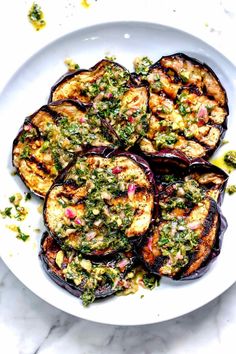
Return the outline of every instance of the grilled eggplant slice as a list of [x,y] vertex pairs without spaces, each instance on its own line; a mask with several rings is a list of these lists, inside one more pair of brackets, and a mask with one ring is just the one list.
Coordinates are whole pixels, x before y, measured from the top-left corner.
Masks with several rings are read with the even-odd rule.
[[67,73],[59,79],[57,83],[52,87],[49,102],[67,98],[79,101],[85,103],[92,103],[95,98],[112,98],[113,96],[122,95],[128,84],[130,79],[129,71],[119,64],[112,61],[103,59],[94,66],[88,70],[80,69],[71,73]]
[[52,236],[65,246],[79,251],[87,255],[107,255],[122,250],[131,248],[130,241],[138,241],[145,235],[151,223],[155,204],[154,179],[148,163],[138,156],[129,153],[113,151],[104,148],[93,150],[78,156],[75,160],[64,172],[49,191],[45,199],[44,216],[45,223]]
[[202,275],[207,270],[207,266],[214,257],[220,253],[220,242],[227,225],[225,218],[223,217],[215,200],[210,197],[204,188],[190,176],[181,182],[172,182],[165,186],[159,196],[159,217],[153,227],[148,238],[140,249],[141,256],[150,271],[161,276],[166,276],[175,279],[193,279]]
[[126,288],[127,284],[126,278],[129,278],[129,274],[135,262],[135,258],[131,252],[119,253],[111,259],[106,259],[102,261],[99,261],[82,257],[81,254],[77,254],[73,251],[68,251],[62,250],[56,242],[47,232],[42,236],[40,258],[44,268],[51,279],[60,286],[75,296],[81,298],[85,307],[97,299],[106,297]]
[[65,98],[71,98],[82,102],[91,103],[92,105],[89,115],[92,117],[99,118],[106,121],[115,131],[124,146],[129,147],[133,145],[137,141],[139,137],[144,135],[147,131],[150,117],[148,113],[148,91],[146,86],[135,87],[131,85],[130,75],[128,71],[117,63],[107,60],[102,60],[89,70],[80,70],[66,75],[52,88],[52,92],[49,101]]
[[202,158],[193,159],[189,159],[182,153],[166,149],[161,152],[150,155],[149,162],[155,174],[158,192],[162,192],[168,184],[173,182],[182,181],[195,180],[204,191],[205,194],[215,200],[220,205],[222,204],[227,183],[229,176],[223,170],[207,161]]
[[150,95],[149,106],[152,113],[148,132],[146,136],[140,143],[141,150],[147,154],[167,148],[173,149],[184,152],[189,158],[208,157],[216,150],[225,131],[226,127],[226,118],[228,114],[228,106],[226,93],[215,73],[205,64],[183,54],[178,53],[172,55],[163,57],[157,62],[150,67],[147,77],[150,87]]
[[61,100],[42,107],[32,115],[27,118],[23,127],[13,143],[13,164],[16,168],[21,178],[30,190],[40,196],[44,197],[58,174],[73,158],[74,153],[78,152],[88,146],[114,146],[118,141],[116,135],[111,128],[107,126],[106,122],[95,117],[91,118],[87,113],[90,108],[77,102],[70,100]]

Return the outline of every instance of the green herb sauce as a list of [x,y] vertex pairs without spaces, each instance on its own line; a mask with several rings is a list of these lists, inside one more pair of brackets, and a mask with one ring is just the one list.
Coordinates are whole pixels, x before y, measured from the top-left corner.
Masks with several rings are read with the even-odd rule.
[[44,14],[41,8],[38,4],[34,2],[31,7],[28,13],[28,18],[30,22],[36,30],[37,32],[46,26],[46,22],[44,18]]

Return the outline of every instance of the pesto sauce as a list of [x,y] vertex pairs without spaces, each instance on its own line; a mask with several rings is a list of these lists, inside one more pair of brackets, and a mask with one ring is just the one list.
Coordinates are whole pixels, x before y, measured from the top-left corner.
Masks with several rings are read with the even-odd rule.
[[[132,223],[134,216],[134,210],[130,202],[113,204],[110,201],[119,196],[124,192],[124,182],[119,178],[117,174],[114,174],[110,168],[99,168],[93,169],[89,168],[85,158],[81,158],[72,173],[76,175],[75,182],[79,187],[89,185],[89,188],[84,203],[85,209],[83,217],[77,225],[73,217],[68,226],[64,225],[57,231],[62,238],[67,228],[74,228],[77,233],[81,236],[80,247],[81,252],[87,253],[93,250],[103,250],[107,248],[111,248],[115,250],[124,249],[130,249],[130,245],[125,233],[127,229]],[[70,203],[60,197],[57,202],[64,208]],[[89,238],[92,231],[92,239]],[[68,176],[68,180],[72,177]]]
[[155,137],[155,142],[157,150],[158,149],[162,149],[167,148],[174,147],[174,145],[178,140],[178,138],[177,134],[173,132],[161,133],[158,132]]
[[236,168],[236,152],[235,150],[231,150],[227,152],[226,152],[224,156],[224,162],[230,167],[234,169]]
[[[189,207],[192,208],[200,203],[205,198],[205,191],[198,183],[198,182],[192,179],[188,179],[182,182],[175,182],[166,187],[167,192],[161,195],[159,204],[161,212],[162,219],[165,220],[159,227],[158,225],[160,235],[158,242],[158,246],[161,252],[162,256],[167,257],[164,265],[162,269],[163,274],[170,274],[187,265],[189,261],[189,257],[192,252],[194,252],[198,243],[198,235],[197,231],[191,229],[188,225],[185,217],[180,214],[176,218],[176,214],[171,212],[177,209],[182,209],[186,211]],[[168,188],[171,188],[172,192],[168,194]]]
[[[85,259],[80,255],[77,255],[63,270],[63,275],[65,279],[73,282],[76,286],[81,287],[83,292],[81,296],[82,301],[84,306],[88,306],[90,304],[95,300],[96,296],[96,291],[100,288],[105,287],[109,287],[115,291],[119,290],[120,286],[118,285],[120,277],[120,270],[115,266],[98,263],[97,264],[93,263],[89,260]],[[63,257],[63,251],[59,251],[56,259],[61,259],[57,263],[59,267],[62,267],[63,262],[61,262]]]
[[38,4],[34,2],[31,7],[28,13],[28,18],[30,22],[36,30],[37,32],[46,26],[46,22],[44,18],[44,14],[41,8]]
[[66,58],[64,61],[64,62],[67,67],[68,71],[74,71],[79,69],[80,67],[80,65],[76,63],[73,59],[69,58]]
[[145,76],[147,75],[150,67],[153,63],[153,61],[149,58],[146,56],[142,56],[144,57],[139,57],[135,58],[134,63],[134,68],[136,73]]
[[20,204],[23,198],[21,194],[19,193],[15,193],[15,194],[9,197],[9,201],[12,205],[11,207],[7,207],[3,210],[0,210],[0,215],[4,218],[13,218],[19,221],[24,221],[28,214],[28,210]]
[[[192,179],[190,179],[183,182],[178,182],[171,184],[173,188],[172,194],[167,196],[165,193],[161,196],[159,203],[161,210],[162,217],[165,221],[173,218],[172,214],[169,213],[176,208],[185,209],[191,207],[191,208],[195,205],[202,201],[205,195],[205,191],[198,183],[198,182]],[[169,177],[172,179],[172,176]]]
[[162,268],[162,272],[167,274],[171,273],[176,269],[182,268],[188,264],[189,260],[189,254],[195,251],[195,249],[198,244],[198,234],[194,231],[189,228],[183,218],[180,218],[173,221],[169,221],[164,224],[161,228],[160,233],[160,237],[158,243],[158,245],[161,251],[162,255],[167,257],[165,264]]
[[228,187],[227,185],[226,192],[230,195],[232,195],[236,193],[236,185],[229,185]]

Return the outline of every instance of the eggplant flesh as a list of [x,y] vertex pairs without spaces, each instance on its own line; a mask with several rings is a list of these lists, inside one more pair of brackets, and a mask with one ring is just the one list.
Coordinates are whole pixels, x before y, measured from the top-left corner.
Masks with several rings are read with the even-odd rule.
[[155,207],[155,196],[153,184],[154,179],[148,164],[139,157],[133,154],[125,153],[103,149],[103,154],[99,148],[93,151],[78,156],[51,188],[46,196],[44,208],[44,220],[52,236],[65,246],[79,251],[84,254],[102,256],[132,248],[129,240],[134,241],[141,239],[148,229],[150,225]]
[[90,120],[87,114],[89,107],[70,100],[61,100],[42,107],[36,112],[25,120],[23,127],[13,143],[13,153],[12,151],[13,164],[16,168],[21,178],[30,190],[42,197],[44,197],[60,171],[66,167],[76,153],[84,149],[88,146],[107,146],[114,147],[118,143],[116,135],[102,120],[94,118]]
[[141,257],[150,271],[161,276],[166,276],[175,279],[193,279],[202,275],[211,259],[215,257],[219,252],[219,244],[227,225],[217,205],[216,201],[209,197],[207,191],[195,180],[191,176],[182,181],[172,182],[165,186],[159,196],[159,216],[154,225],[147,240],[144,243],[140,250]]
[[152,65],[146,78],[149,84],[150,90],[149,108],[152,114],[150,121],[149,128],[145,138],[141,140],[140,147],[143,152],[148,154],[168,148],[184,152],[189,158],[209,157],[218,147],[226,129],[226,119],[228,112],[227,96],[225,91],[214,72],[206,65],[181,53],[177,53],[166,57],[162,57],[158,62]]
[[45,231],[41,241],[41,245],[40,258],[48,276],[57,284],[75,296],[81,298],[85,307],[91,303],[96,299],[103,298],[111,295],[126,288],[128,276],[135,262],[135,258],[131,252],[120,253],[111,259],[106,259],[102,261],[82,257],[80,254],[77,254],[73,251],[63,251],[56,241]]

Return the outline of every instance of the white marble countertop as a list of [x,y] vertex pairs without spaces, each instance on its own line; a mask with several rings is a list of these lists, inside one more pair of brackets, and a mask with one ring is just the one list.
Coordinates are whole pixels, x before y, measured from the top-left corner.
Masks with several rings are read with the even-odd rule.
[[[61,354],[67,352],[71,354],[89,354],[124,353],[147,354],[155,353],[162,354],[186,354],[202,353],[206,354],[235,353],[236,303],[236,283],[222,295],[207,305],[183,317],[162,323],[151,325],[131,327],[122,327],[97,324],[76,318],[52,307],[40,299],[19,282],[0,259],[0,339],[1,353],[10,354]],[[43,30],[36,32],[27,20],[27,13],[32,1],[26,1],[8,0],[0,3],[1,18],[0,25],[1,48],[0,63],[1,73],[0,92],[8,79],[20,64],[36,50],[60,35],[81,27],[98,22],[103,22],[115,20],[147,20],[170,25],[183,29],[200,37],[222,51],[232,61],[236,64],[236,52],[233,37],[236,32],[236,3],[232,0],[200,0],[193,2],[182,0],[177,4],[175,0],[160,1],[156,0],[105,0],[89,1],[91,5],[88,9],[83,7],[80,0],[42,0],[37,1],[42,7],[45,13],[47,25]],[[117,6],[125,11],[117,11]]]

